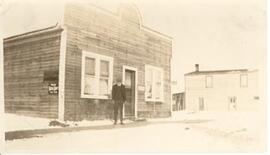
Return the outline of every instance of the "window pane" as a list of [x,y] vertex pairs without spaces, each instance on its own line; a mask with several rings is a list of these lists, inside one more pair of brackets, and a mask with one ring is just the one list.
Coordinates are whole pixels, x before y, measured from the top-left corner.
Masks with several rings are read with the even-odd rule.
[[103,77],[109,77],[109,62],[107,61],[101,60],[100,63],[100,75]]
[[132,84],[132,73],[130,72],[126,72],[125,75],[125,87],[127,88],[131,88]]
[[153,80],[152,81],[153,77],[153,70],[151,69],[147,69],[146,72],[146,82],[152,82]]
[[157,82],[161,82],[162,81],[161,76],[161,71],[157,70],[155,75],[156,81]]
[[100,79],[99,88],[100,86],[99,91],[100,89],[100,95],[105,95],[109,94],[108,91],[108,79]]
[[161,100],[162,89],[161,82],[162,84],[161,71],[160,70],[156,70],[155,73],[154,78],[155,76],[155,99],[159,100],[160,98]]
[[90,58],[86,57],[85,60],[85,74],[89,75],[93,75],[94,77],[95,73],[95,59],[94,58]]
[[146,86],[146,96],[148,99],[152,99],[152,95],[153,97],[152,92],[152,84],[148,82]]
[[161,93],[162,91],[161,86],[161,82],[157,82],[156,84],[155,93],[155,99],[161,99]]
[[86,74],[85,79],[84,94],[91,95],[93,95],[95,91],[96,85],[96,83],[95,78],[92,77],[88,75],[87,76]]
[[153,82],[153,70],[151,69],[146,69],[146,98],[148,99],[152,99],[153,97],[153,84],[152,86]]
[[240,75],[241,88],[242,87],[247,87],[248,85],[248,79],[247,75]]
[[233,102],[236,103],[236,97],[232,98],[234,99]]
[[212,76],[206,76],[206,88],[212,88],[213,86]]

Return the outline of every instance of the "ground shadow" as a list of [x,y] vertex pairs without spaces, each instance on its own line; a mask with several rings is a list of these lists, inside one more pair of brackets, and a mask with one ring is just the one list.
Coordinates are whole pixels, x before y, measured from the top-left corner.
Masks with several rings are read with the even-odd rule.
[[110,129],[127,128],[132,128],[144,126],[154,124],[170,124],[175,123],[184,124],[188,124],[205,123],[210,121],[212,120],[195,119],[197,120],[186,120],[170,121],[172,120],[164,121],[156,121],[150,122],[146,120],[144,121],[135,121],[131,123],[128,123],[124,125],[112,125],[112,124],[96,126],[73,127],[56,128],[42,129],[28,130],[14,131],[10,131],[5,133],[5,139],[6,141],[11,140],[28,138],[41,137],[42,137],[47,134],[57,133],[68,132],[74,132],[88,130],[106,130]]

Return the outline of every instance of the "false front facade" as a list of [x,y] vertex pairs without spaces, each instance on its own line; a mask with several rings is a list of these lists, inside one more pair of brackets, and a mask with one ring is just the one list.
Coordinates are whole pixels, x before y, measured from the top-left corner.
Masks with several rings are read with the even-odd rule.
[[127,101],[124,107],[124,112],[126,117],[167,117],[171,115],[171,105],[170,68],[172,44],[171,37],[160,33],[148,28],[143,25],[141,15],[136,7],[132,5],[121,5],[117,13],[110,12],[92,5],[85,5],[77,3],[65,4],[65,10],[61,24],[51,27],[11,37],[4,39],[5,77],[5,106],[6,112],[20,113],[22,114],[41,117],[58,118],[64,120],[101,119],[105,119],[109,117],[111,103],[111,90],[116,78],[121,78],[126,87]]

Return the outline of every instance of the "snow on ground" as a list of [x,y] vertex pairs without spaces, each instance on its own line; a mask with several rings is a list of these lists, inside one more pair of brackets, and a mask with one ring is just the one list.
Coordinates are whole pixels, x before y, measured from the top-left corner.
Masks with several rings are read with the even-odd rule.
[[7,113],[5,113],[5,129],[6,133],[8,131],[25,130],[39,129],[48,128],[49,128],[49,122],[52,120],[43,118],[30,117],[19,115]]
[[[233,143],[241,143],[245,141],[249,149],[261,148],[265,147],[266,143],[266,134],[267,130],[266,125],[266,116],[264,116],[262,112],[247,112],[236,111],[232,112],[202,112],[185,115],[188,119],[194,119],[198,118],[211,120],[204,123],[192,124],[191,126],[201,131],[206,133],[210,136],[217,136],[229,140]],[[179,114],[182,115],[184,114]],[[182,116],[177,116],[180,117]]]
[[[63,128],[59,126],[49,126],[49,123],[56,119],[50,119],[34,117],[31,117],[19,115],[7,113],[5,113],[5,132],[10,131],[29,130],[41,129],[54,128]],[[109,120],[102,120],[92,121],[85,120],[76,122],[71,121],[67,121],[64,123],[69,125],[69,127],[73,127],[92,126],[96,126],[112,124],[113,122]],[[125,123],[130,123],[132,122],[127,120]]]
[[238,111],[230,112],[210,112],[206,111],[202,112],[189,112],[184,111],[180,112],[174,112],[172,117],[171,118],[161,119],[150,119],[149,121],[155,122],[156,121],[175,121],[180,120],[184,121],[201,120],[205,122],[203,123],[195,124],[204,126],[208,128],[230,132],[241,130],[249,131],[251,133],[257,136],[257,132],[263,128],[266,128],[266,121],[263,115],[259,112],[242,112]]
[[226,152],[235,151],[243,151],[243,145],[241,148],[237,147],[226,141],[221,140],[217,137],[210,137],[206,134],[192,129],[186,130],[187,125],[181,124],[154,124],[141,127],[133,128],[120,128],[109,130],[84,131],[73,133],[50,134],[43,138],[25,139],[7,142],[6,147],[8,153],[61,153],[74,152],[78,153],[95,152],[215,152],[222,151]]
[[103,152],[258,152],[265,151],[266,142],[264,138],[266,131],[266,125],[260,114],[255,112],[199,112],[195,113],[185,112],[178,112],[173,114],[173,118],[153,119],[149,119],[147,124],[142,126],[136,126],[124,128],[117,128],[101,130],[92,130],[64,133],[59,133],[44,135],[44,137],[36,138],[15,140],[6,142],[6,151],[9,153],[60,153],[71,152],[76,153]]

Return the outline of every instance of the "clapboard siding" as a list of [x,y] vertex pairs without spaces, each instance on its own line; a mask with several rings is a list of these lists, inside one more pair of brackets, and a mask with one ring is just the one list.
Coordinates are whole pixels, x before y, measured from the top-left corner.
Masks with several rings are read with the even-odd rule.
[[[54,29],[54,30],[34,35],[18,37],[19,38],[8,38],[4,40],[4,76],[5,98],[5,111],[7,112],[32,116],[38,117],[57,118],[58,110],[58,94],[48,94],[48,86],[49,82],[44,80],[44,71],[59,71],[59,61],[60,41],[61,29]],[[54,81],[55,84],[57,81]]]
[[135,22],[135,24],[127,20],[122,20],[114,15],[109,15],[90,6],[81,6],[80,4],[67,4],[65,10],[64,23],[67,29],[67,45],[65,73],[65,119],[68,120],[95,119],[103,119],[109,117],[111,100],[84,99],[80,97],[81,89],[81,70],[82,50],[109,56],[114,58],[113,73],[114,79],[122,76],[122,66],[125,65],[138,68],[138,85],[144,86],[145,80],[145,65],[151,65],[161,67],[164,71],[164,103],[145,102],[144,91],[138,91],[138,115],[141,117],[152,117],[156,116],[165,117],[170,116],[170,111],[171,107],[170,100],[170,66],[172,45],[171,41],[153,33],[148,32],[142,29]]

